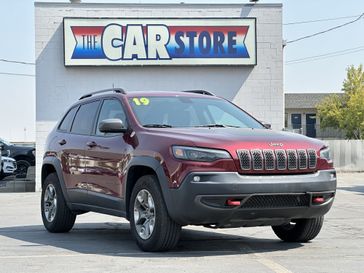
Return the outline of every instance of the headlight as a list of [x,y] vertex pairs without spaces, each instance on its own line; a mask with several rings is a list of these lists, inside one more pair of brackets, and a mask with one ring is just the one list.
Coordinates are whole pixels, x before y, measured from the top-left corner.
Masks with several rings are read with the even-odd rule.
[[184,146],[173,146],[172,148],[173,154],[176,158],[186,160],[205,162],[211,162],[220,159],[230,159],[231,157],[229,153],[227,151],[212,149],[197,148]]
[[35,156],[36,155],[36,151],[34,150],[32,150],[32,154]]
[[327,147],[320,150],[320,158],[323,158],[327,160],[327,161],[331,161],[330,152],[330,151],[329,147]]

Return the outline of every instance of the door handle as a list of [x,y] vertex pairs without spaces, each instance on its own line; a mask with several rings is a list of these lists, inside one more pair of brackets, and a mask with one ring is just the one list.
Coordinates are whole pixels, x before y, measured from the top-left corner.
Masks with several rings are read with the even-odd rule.
[[89,141],[91,142],[87,142],[86,145],[91,148],[98,146],[96,145],[98,144],[94,141]]
[[59,145],[64,145],[68,142],[64,139],[63,139],[59,141],[58,140]]

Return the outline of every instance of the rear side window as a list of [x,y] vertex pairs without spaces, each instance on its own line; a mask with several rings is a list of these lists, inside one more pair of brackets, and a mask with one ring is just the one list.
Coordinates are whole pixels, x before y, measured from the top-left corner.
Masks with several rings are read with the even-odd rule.
[[69,131],[70,131],[75,114],[77,110],[77,107],[75,107],[68,111],[68,112],[62,121],[59,127],[59,130],[68,132]]
[[93,128],[94,121],[96,113],[98,109],[99,101],[95,101],[80,106],[79,110],[78,110],[72,126],[71,132],[74,133],[79,134],[83,134],[87,135],[90,134]]

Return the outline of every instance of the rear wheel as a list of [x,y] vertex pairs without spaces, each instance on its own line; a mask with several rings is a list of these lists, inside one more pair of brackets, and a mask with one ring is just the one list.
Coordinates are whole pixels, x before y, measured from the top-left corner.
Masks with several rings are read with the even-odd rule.
[[274,233],[282,240],[288,242],[306,242],[311,240],[315,238],[319,233],[323,225],[324,217],[322,216],[317,218],[305,219],[300,219],[293,221],[289,224],[278,226],[272,226]]
[[164,200],[159,187],[157,178],[152,175],[147,175],[138,179],[133,189],[130,200],[130,212],[129,210],[131,230],[133,235],[136,240],[138,246],[144,251],[165,251],[174,248],[178,242],[180,236],[181,226],[176,223],[169,217]]
[[58,177],[55,173],[51,173],[45,178],[44,184],[42,188],[41,207],[41,212],[43,223],[46,229],[50,232],[56,233],[67,232],[72,229],[75,222],[76,216],[68,207],[66,203],[60,186]]

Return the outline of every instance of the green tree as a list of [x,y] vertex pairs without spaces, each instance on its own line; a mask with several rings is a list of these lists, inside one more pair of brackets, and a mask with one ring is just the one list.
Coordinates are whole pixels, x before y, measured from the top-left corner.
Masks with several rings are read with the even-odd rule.
[[363,66],[361,65],[357,68],[351,66],[347,68],[347,77],[343,83],[343,88],[344,94],[341,96],[335,94],[327,97],[320,102],[317,106],[318,114],[322,128],[326,128],[331,127],[340,129],[344,131],[348,139],[364,139],[364,75]]

